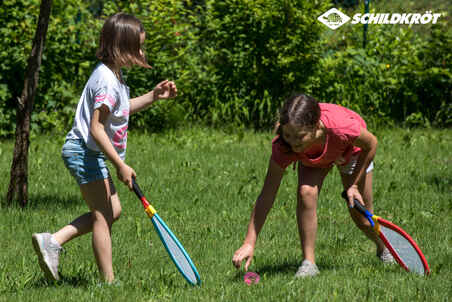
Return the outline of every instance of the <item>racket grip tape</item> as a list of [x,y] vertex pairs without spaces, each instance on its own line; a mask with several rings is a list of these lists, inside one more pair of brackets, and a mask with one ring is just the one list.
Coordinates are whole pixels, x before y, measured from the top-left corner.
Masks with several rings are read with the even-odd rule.
[[133,189],[135,193],[138,197],[140,199],[141,199],[145,196],[144,195],[135,180],[135,177],[132,177],[132,183]]
[[[372,227],[374,227],[374,223],[372,219],[373,214],[368,211],[355,197],[354,201],[354,205],[353,208],[357,209],[357,210],[367,218],[370,223]],[[346,191],[343,191],[341,195],[346,201],[348,201],[348,197],[346,193]]]

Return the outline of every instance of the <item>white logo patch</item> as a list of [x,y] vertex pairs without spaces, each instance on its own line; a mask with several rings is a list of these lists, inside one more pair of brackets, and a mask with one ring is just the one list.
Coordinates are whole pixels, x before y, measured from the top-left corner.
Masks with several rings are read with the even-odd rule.
[[335,8],[332,8],[320,16],[319,15],[318,20],[330,28],[334,30],[338,28],[349,21],[351,18]]

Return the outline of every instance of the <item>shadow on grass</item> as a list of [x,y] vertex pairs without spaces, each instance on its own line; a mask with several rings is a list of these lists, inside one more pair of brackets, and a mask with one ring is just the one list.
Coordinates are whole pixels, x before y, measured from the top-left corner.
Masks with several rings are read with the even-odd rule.
[[60,274],[60,280],[58,281],[49,280],[44,277],[38,278],[21,286],[14,286],[10,287],[8,291],[4,291],[4,293],[16,293],[23,290],[32,289],[56,288],[60,287],[67,286],[75,288],[87,288],[93,283],[84,276],[80,274],[73,276],[64,276]]
[[60,274],[60,278],[61,277],[59,281],[53,281],[49,280],[44,277],[41,278],[37,280],[33,283],[31,285],[32,288],[45,288],[50,287],[69,286],[73,287],[82,288],[88,287],[91,283],[88,279],[81,274],[80,274],[73,276],[65,276]]
[[[289,274],[295,274],[296,270],[297,270],[299,265],[299,261],[295,260],[291,261],[288,260],[281,263],[269,264],[265,265],[261,267],[257,267],[255,270],[256,273],[260,275],[269,275],[271,276]],[[245,272],[243,271],[237,271],[237,272],[233,278],[232,276],[232,281],[242,281],[245,274]]]
[[299,260],[295,260],[291,261],[286,261],[282,263],[276,264],[266,265],[257,269],[256,272],[259,274],[275,275],[286,274],[294,274],[298,268],[299,264]]
[[65,208],[65,209],[77,207],[85,204],[81,195],[82,194],[66,194],[62,195],[54,194],[30,194],[29,203],[26,208],[29,209],[44,209]]
[[427,183],[432,186],[434,186],[437,191],[441,193],[445,193],[449,191],[452,183],[452,178],[448,175],[437,175],[433,174],[428,176],[427,177]]
[[[298,269],[301,264],[301,259],[294,259],[292,260],[287,260],[281,263],[269,264],[256,268],[255,272],[262,276],[263,275],[272,276],[281,275],[285,275],[294,276]],[[320,271],[326,271],[334,269],[334,265],[330,263],[321,262],[316,264]],[[232,279],[235,281],[242,281],[244,276],[245,272],[239,270]]]

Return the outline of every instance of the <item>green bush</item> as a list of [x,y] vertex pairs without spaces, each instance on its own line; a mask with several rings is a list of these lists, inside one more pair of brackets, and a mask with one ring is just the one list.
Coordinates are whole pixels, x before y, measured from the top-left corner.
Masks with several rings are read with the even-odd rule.
[[211,82],[207,87],[202,81],[195,91],[202,91],[198,100],[198,93],[191,96],[192,101],[196,103],[195,111],[204,118],[214,123],[218,121],[234,122],[256,127],[268,126],[272,124],[274,115],[284,97],[293,91],[300,89],[301,85],[315,69],[321,50],[317,47],[322,25],[315,19],[327,8],[326,4],[320,5],[314,1],[288,1],[274,0],[246,1],[228,0],[226,1],[207,1],[202,20],[199,44],[210,68],[205,77]]
[[[423,39],[409,28],[390,26],[373,26],[369,32],[367,49],[362,49],[359,40],[349,40],[346,47],[329,53],[320,61],[318,72],[309,79],[306,90],[323,101],[334,102],[347,106],[365,115],[367,119],[378,124],[401,122],[409,126],[451,126],[452,82],[451,53],[452,45],[452,36],[445,23],[434,24],[429,40]],[[361,35],[362,27],[358,26],[346,28],[354,31],[353,36]]]
[[[195,2],[181,0],[93,2],[79,0],[54,1],[40,77],[39,91],[35,104],[32,127],[33,131],[60,130],[69,129],[79,95],[96,61],[94,57],[98,35],[103,20],[94,17],[102,7],[102,15],[110,15],[120,10],[137,15],[143,22],[148,33],[146,44],[148,57],[154,68],[150,70],[134,69],[127,72],[127,82],[132,88],[132,97],[152,89],[159,81],[168,78],[176,80],[181,95],[178,101],[163,103],[133,117],[130,124],[140,127],[158,129],[185,119],[202,120],[209,124],[218,125],[229,123],[258,127],[271,125],[275,111],[286,94],[299,88],[315,68],[321,50],[316,47],[321,28],[315,18],[329,5],[310,1],[261,0],[257,1],[237,0],[215,1],[211,0]],[[0,19],[10,28],[27,21],[22,27],[28,30],[22,35],[11,29],[2,32],[3,38],[13,40],[0,59],[8,58],[11,48],[17,50],[25,47],[25,51],[16,51],[14,60],[3,60],[1,67],[0,89],[2,126],[0,136],[12,134],[14,99],[18,97],[22,88],[25,61],[29,54],[39,8],[38,1],[5,1]]]
[[5,0],[0,7],[0,39],[2,42],[2,47],[0,51],[0,137],[8,135],[14,132],[15,126],[14,118],[16,113],[12,111],[13,106],[20,94],[22,89],[26,60],[31,50],[31,42],[29,45],[24,42],[32,39],[36,25],[37,18],[36,11],[39,10],[39,1],[23,1]]
[[419,111],[427,121],[431,121],[436,126],[444,126],[448,127],[452,126],[452,36],[452,32],[446,28],[446,23],[432,25],[431,35],[424,47],[420,50],[419,58],[423,63],[422,70],[419,75],[419,82],[416,89],[421,105]]
[[[32,117],[32,131],[37,132],[53,130],[66,130],[70,127],[79,96],[95,62],[94,54],[96,47],[97,38],[101,23],[92,17],[87,5],[81,0],[60,1],[53,1],[51,16],[49,25],[39,78],[39,84]],[[23,87],[26,62],[30,54],[38,17],[40,1],[34,0],[23,1],[7,0],[0,7],[0,37],[3,46],[0,57],[0,137],[10,136],[13,132],[15,127],[15,102],[21,94]]]
[[[130,72],[128,78],[138,87],[146,87],[146,83],[155,83],[166,78],[175,79],[181,95],[180,101],[161,105],[138,115],[131,120],[132,124],[158,126],[169,121],[172,125],[182,118],[193,120],[201,120],[210,125],[232,124],[257,128],[271,125],[276,111],[284,97],[289,93],[300,88],[309,73],[313,72],[320,57],[320,50],[317,46],[322,25],[315,20],[327,7],[327,3],[321,4],[310,1],[302,1],[262,0],[258,1],[236,0],[194,2],[171,0],[162,1],[141,1],[141,8],[137,5],[131,12],[141,16],[147,29],[149,38],[146,45],[149,57],[154,69],[145,75],[138,70]],[[157,113],[170,112],[173,107],[176,111],[162,119]],[[145,90],[138,90],[141,94]]]
[[[156,130],[176,126],[179,122],[189,120],[217,126],[228,125],[259,128],[271,126],[278,108],[285,97],[295,91],[306,91],[323,101],[336,102],[352,108],[378,123],[404,122],[408,125],[424,125],[451,126],[451,71],[452,37],[445,23],[432,26],[429,38],[425,40],[408,28],[393,26],[370,26],[366,51],[361,48],[362,27],[346,25],[354,33],[340,36],[340,30],[332,33],[315,19],[332,5],[330,1],[240,0],[225,0],[221,1],[159,0],[118,1],[54,0],[32,120],[32,132],[55,131],[63,133],[69,130],[78,100],[84,85],[97,61],[95,55],[100,29],[106,17],[121,10],[136,15],[143,21],[148,36],[144,47],[153,69],[133,68],[125,72],[132,97],[143,94],[165,79],[176,80],[180,96],[174,100],[159,103],[148,110],[132,116],[131,126],[145,130]],[[0,138],[12,136],[15,126],[15,103],[22,90],[24,73],[36,27],[40,0],[4,0],[0,8],[0,37],[2,45],[0,52]],[[322,33],[328,33],[329,44],[322,40]]]

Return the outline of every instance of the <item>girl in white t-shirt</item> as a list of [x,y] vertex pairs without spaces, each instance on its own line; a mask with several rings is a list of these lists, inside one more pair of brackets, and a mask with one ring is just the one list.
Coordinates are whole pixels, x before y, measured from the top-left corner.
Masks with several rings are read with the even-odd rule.
[[47,233],[37,233],[32,236],[33,245],[38,256],[39,263],[47,278],[59,280],[58,268],[59,256],[62,245],[78,236],[92,232],[92,246],[101,277],[107,284],[114,281],[112,262],[111,226],[119,218],[121,211],[120,201],[109,171],[105,163],[106,159],[110,160],[116,169],[118,179],[132,189],[132,177],[136,176],[135,171],[125,163],[129,115],[144,109],[160,99],[174,98],[177,94],[176,85],[171,81],[166,80],[160,83],[152,90],[146,94],[129,100],[129,89],[122,77],[121,68],[136,65],[150,69],[141,47],[145,39],[145,32],[142,24],[136,17],[119,12],[107,19],[103,26],[100,37],[100,44],[96,54],[100,62],[93,71],[84,89],[77,107],[73,126],[67,136],[62,152],[64,163],[79,185],[82,195],[90,210],[53,234]]

